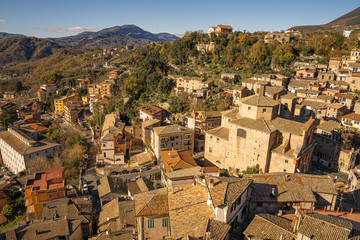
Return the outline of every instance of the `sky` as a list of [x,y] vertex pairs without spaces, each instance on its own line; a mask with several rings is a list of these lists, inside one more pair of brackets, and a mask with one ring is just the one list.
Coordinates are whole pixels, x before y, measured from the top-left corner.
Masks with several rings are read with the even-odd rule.
[[181,35],[187,31],[193,31],[202,30],[206,32],[209,27],[221,24],[231,25],[235,31],[240,30],[253,31],[271,31],[284,30],[297,25],[310,25],[327,23],[351,11],[360,6],[359,0],[304,0],[300,1],[290,0],[172,0],[96,0],[0,0],[0,32],[15,33],[44,38],[49,37],[58,37],[74,35],[84,31],[96,31],[109,27],[127,24],[135,24],[143,29],[154,33],[165,32]]

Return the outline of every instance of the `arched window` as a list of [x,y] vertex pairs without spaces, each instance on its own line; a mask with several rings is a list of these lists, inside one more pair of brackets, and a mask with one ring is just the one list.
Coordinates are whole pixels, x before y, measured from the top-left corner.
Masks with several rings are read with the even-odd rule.
[[237,129],[237,136],[242,138],[246,138],[246,131],[243,129]]

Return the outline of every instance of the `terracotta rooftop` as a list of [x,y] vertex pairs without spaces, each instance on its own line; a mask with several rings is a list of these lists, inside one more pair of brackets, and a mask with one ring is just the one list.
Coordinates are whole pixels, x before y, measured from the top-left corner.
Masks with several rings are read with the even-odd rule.
[[351,236],[352,226],[351,222],[343,219],[337,218],[312,212],[307,214],[306,214],[298,230],[298,232],[309,238],[322,240],[333,239],[347,239]]
[[206,228],[208,223],[208,219],[214,218],[216,217],[212,206],[207,204],[208,196],[204,186],[200,185],[194,186],[191,184],[185,186],[179,187],[174,187],[173,192],[169,187],[168,191],[169,211],[171,233],[172,239],[177,239],[188,236],[195,238],[199,238],[204,236]]
[[58,167],[54,168],[47,168],[45,172],[37,173],[35,175],[34,179],[31,179],[27,180],[26,186],[32,186],[34,190],[42,190],[59,188],[64,187],[63,168],[64,167]]
[[176,151],[160,151],[160,154],[166,170],[169,174],[169,172],[178,170],[197,166],[197,165],[191,154],[188,150],[178,150]]
[[213,201],[215,207],[225,205],[231,206],[250,186],[253,180],[249,179],[245,179],[226,177],[209,177],[205,177],[208,187],[212,181],[214,183],[214,187],[209,187],[211,197]]
[[161,188],[159,189],[142,193],[134,196],[135,204],[135,212],[136,216],[141,216],[160,215],[167,214],[169,213],[168,198],[168,192],[167,188]]
[[360,114],[352,113],[342,116],[343,119],[348,119],[358,121],[360,121]]
[[252,236],[252,239],[261,240],[259,239],[274,240],[282,239],[285,240],[292,240],[296,238],[296,234],[293,233],[291,225],[292,221],[285,218],[265,213],[255,215],[255,218],[251,222],[244,232],[245,236]]
[[[253,190],[251,198],[256,201],[285,202],[317,202],[314,193],[324,193],[337,195],[336,188],[332,179],[326,176],[321,176],[306,174],[273,173],[268,173],[264,174],[248,174],[244,175],[244,178],[253,180],[254,192]],[[271,195],[274,188],[275,194]]]
[[220,240],[224,240],[231,228],[232,227],[224,222],[223,222],[213,219],[209,219],[208,222],[206,229],[206,232],[210,232],[213,239]]

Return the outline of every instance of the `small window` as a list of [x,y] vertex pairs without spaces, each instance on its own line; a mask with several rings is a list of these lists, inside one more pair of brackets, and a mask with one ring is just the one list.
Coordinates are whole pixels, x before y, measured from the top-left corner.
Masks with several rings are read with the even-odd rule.
[[212,152],[212,148],[210,146],[209,148],[209,152],[211,153]]
[[285,160],[285,163],[288,163],[288,160]]
[[148,222],[148,228],[154,228],[154,220],[153,219],[149,219]]
[[251,109],[251,107],[248,107],[248,111],[252,110]]
[[162,221],[162,227],[168,227],[168,218],[163,218]]

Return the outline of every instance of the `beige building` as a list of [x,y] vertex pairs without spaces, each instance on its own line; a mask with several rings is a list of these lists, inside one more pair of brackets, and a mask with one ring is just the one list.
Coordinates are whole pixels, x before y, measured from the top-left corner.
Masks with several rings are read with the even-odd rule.
[[360,114],[352,113],[348,114],[343,116],[341,121],[342,125],[346,127],[347,128],[354,128],[354,130],[360,130]]
[[0,151],[1,157],[3,164],[9,168],[11,172],[17,174],[21,171],[26,170],[29,164],[33,162],[38,156],[42,156],[51,157],[56,153],[60,151],[60,145],[46,140],[37,141],[33,139],[20,130],[13,128],[8,128],[8,130],[0,132]]
[[151,145],[157,158],[161,157],[160,156],[160,151],[186,150],[189,150],[193,155],[194,149],[194,132],[196,131],[174,124],[176,125],[171,125],[158,127],[154,127],[152,132],[151,141]]
[[239,105],[240,99],[244,97],[248,96],[248,91],[247,87],[238,85],[235,85],[232,90],[233,90],[233,104],[235,105]]
[[161,121],[157,119],[150,119],[152,120],[147,120],[141,123],[142,125],[142,139],[144,144],[147,143],[151,143],[151,139],[152,129],[155,127],[160,127],[161,125]]
[[343,172],[348,173],[348,171],[354,168],[356,163],[356,161],[359,155],[359,150],[351,149],[349,150],[341,150],[339,155],[339,159],[338,166],[339,171]]
[[314,146],[313,141],[313,136],[315,128],[315,121],[310,119],[307,123],[302,123],[278,117],[280,103],[270,98],[264,96],[264,89],[262,88],[259,95],[250,96],[242,99],[241,105],[237,108],[222,113],[222,126],[208,131],[207,130],[205,142],[205,158],[211,162],[219,168],[226,168],[233,174],[239,174],[248,167],[255,167],[263,172],[305,172],[309,167]]
[[265,43],[267,43],[271,40],[276,40],[281,43],[285,43],[290,42],[290,33],[273,32],[269,32],[271,33],[267,33],[264,38]]
[[100,139],[101,143],[101,154],[98,154],[97,159],[98,162],[102,162],[110,164],[126,164],[129,157],[130,150],[131,146],[131,134],[125,131],[125,124],[120,121],[119,117],[116,113],[106,114]]
[[193,94],[196,96],[201,97],[206,97],[207,93],[207,91],[211,88],[213,84],[211,80],[206,80],[205,78],[197,77],[180,76],[176,78],[176,91],[184,91],[188,93]]
[[140,119],[143,121],[151,120],[152,119],[157,119],[161,121],[162,121],[165,119],[167,112],[166,110],[165,110],[160,107],[150,104],[146,104],[139,107],[138,108],[140,115]]
[[81,110],[82,112],[83,106],[81,101],[70,101],[72,102],[67,102],[64,106],[64,117],[65,121],[70,122],[75,122],[78,120]]

